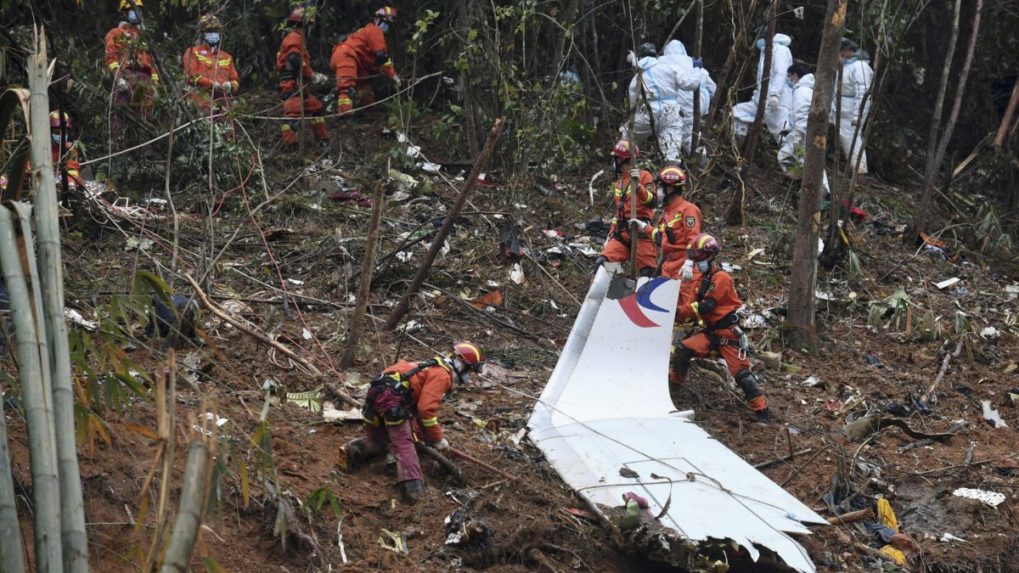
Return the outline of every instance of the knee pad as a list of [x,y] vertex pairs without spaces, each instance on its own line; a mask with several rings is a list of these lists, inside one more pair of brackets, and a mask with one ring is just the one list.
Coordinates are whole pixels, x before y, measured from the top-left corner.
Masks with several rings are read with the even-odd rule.
[[682,375],[685,375],[689,368],[690,362],[694,355],[693,351],[681,344],[676,344],[670,364],[672,368]]
[[642,267],[639,272],[639,276],[649,278],[653,277],[655,273],[655,269],[651,267]]
[[752,399],[762,395],[763,393],[758,384],[757,377],[749,370],[743,370],[736,374],[735,379],[737,384],[744,393],[747,399]]

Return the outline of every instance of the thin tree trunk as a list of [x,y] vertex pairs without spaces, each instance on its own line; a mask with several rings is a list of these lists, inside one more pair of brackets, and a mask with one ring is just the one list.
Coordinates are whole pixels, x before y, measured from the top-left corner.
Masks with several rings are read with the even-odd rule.
[[[709,132],[723,100],[724,95],[728,90],[728,82],[730,74],[739,54],[739,47],[743,44],[739,41],[746,33],[746,24],[751,18],[758,4],[758,0],[750,0],[746,18],[741,21],[739,29],[734,31],[734,40],[721,72],[716,81],[716,91],[710,106],[703,131]],[[730,0],[729,5],[735,20],[735,8]],[[741,78],[737,76],[735,84],[737,89]]]
[[767,27],[763,66],[761,72],[761,83],[758,89],[758,99],[755,119],[749,130],[742,152],[742,164],[739,177],[740,181],[736,186],[733,200],[729,206],[726,217],[727,225],[741,225],[743,221],[743,211],[745,199],[745,188],[750,166],[752,165],[758,142],[767,104],[770,96],[771,69],[773,57],[773,43],[776,26],[778,0],[772,0],[766,12]]
[[5,417],[2,404],[5,400],[2,387],[0,390],[0,571],[7,573],[25,573],[24,558],[22,553],[21,538],[11,468]]
[[847,0],[828,0],[823,35],[817,61],[816,78],[805,138],[805,159],[788,301],[788,321],[793,342],[802,347],[812,348],[816,340],[816,332],[814,320],[817,265],[817,246],[821,223],[820,213],[822,189],[822,182],[827,144],[827,129],[835,77],[838,61],[838,49],[847,9]]
[[[472,80],[473,73],[461,73],[459,79],[463,87],[463,106],[465,123],[464,128],[466,133],[469,153],[475,158],[479,152],[480,146],[476,123],[476,110],[477,102]],[[464,45],[465,50],[469,47],[466,43],[471,27],[471,19],[467,0],[458,0],[457,5],[460,22],[460,32]]]
[[[693,115],[691,141],[691,154],[694,154],[699,145],[701,122],[701,90],[699,87],[693,94]],[[695,36],[693,51],[693,57],[695,60],[702,57],[703,32],[704,8],[704,0],[697,0],[697,14]]]
[[426,278],[437,255],[449,234],[479,176],[481,171],[490,159],[503,128],[505,118],[498,118],[493,126],[485,146],[477,158],[442,226],[433,240],[429,250],[419,267],[410,285],[394,308],[385,325],[385,330],[393,330],[409,308],[410,300],[418,291]]
[[63,312],[64,304],[60,236],[56,190],[50,145],[42,135],[49,133],[49,100],[48,95],[46,39],[44,30],[39,30],[36,51],[30,58],[31,100],[32,163],[34,167],[35,213],[39,247],[39,268],[45,324],[45,334],[48,347],[55,435],[60,478],[61,534],[64,571],[68,573],[88,573],[87,544],[81,484],[77,458],[73,392],[67,329]]
[[350,327],[349,333],[345,342],[346,347],[340,361],[341,368],[349,368],[353,365],[363,328],[365,313],[368,305],[374,266],[375,252],[377,247],[380,224],[385,198],[381,182],[377,187],[373,199],[373,203],[365,249],[362,261],[362,268],[357,297],[357,303]]
[[1000,124],[993,143],[995,147],[1001,148],[1004,144],[1013,118],[1019,105],[1019,79],[1017,79],[1003,118]]
[[914,217],[913,231],[905,236],[909,242],[915,242],[920,234],[925,232],[930,218],[930,197],[939,164],[936,154],[938,135],[941,125],[941,118],[958,37],[962,0],[955,0],[954,4],[952,29],[948,44],[946,55],[930,127],[928,139],[927,158],[924,179],[924,184],[919,208]]
[[166,553],[166,557],[160,570],[161,573],[185,573],[188,569],[194,547],[204,514],[204,502],[206,497],[207,473],[206,469],[209,461],[209,448],[203,439],[196,439],[190,444],[184,476],[180,507],[175,520],[171,541]]
[[[60,572],[62,567],[60,508],[60,490],[50,394],[45,381],[44,368],[48,367],[45,357],[44,341],[40,340],[38,325],[34,319],[34,307],[17,246],[20,241],[14,230],[17,218],[10,208],[0,207],[0,262],[8,292],[12,319],[16,334],[15,338],[23,407],[27,424],[32,478],[36,570],[40,572]],[[30,237],[25,237],[26,249],[31,243]]]

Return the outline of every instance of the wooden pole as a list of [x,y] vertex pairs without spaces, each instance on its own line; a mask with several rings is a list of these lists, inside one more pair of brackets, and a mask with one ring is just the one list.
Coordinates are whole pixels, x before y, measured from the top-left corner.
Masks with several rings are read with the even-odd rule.
[[490,472],[500,476],[508,480],[513,481],[517,480],[516,476],[504,471],[500,470],[489,464],[460,450],[450,447],[445,450],[457,457],[474,464]]
[[1015,85],[1005,113],[999,127],[993,142],[994,146],[1000,148],[1003,146],[1009,130],[1013,118],[1019,105],[1019,80],[1017,80]]
[[429,250],[419,267],[408,289],[397,303],[384,326],[385,330],[393,330],[409,309],[410,299],[417,293],[430,271],[432,265],[460,213],[482,170],[489,160],[494,151],[495,145],[502,132],[505,118],[498,118],[493,126],[484,147],[475,162],[442,226],[433,240]]
[[74,393],[71,380],[70,354],[65,319],[58,204],[49,137],[50,132],[46,42],[45,30],[38,29],[35,53],[29,58],[31,98],[30,110],[32,143],[33,186],[36,198],[34,210],[39,246],[38,271],[41,285],[45,338],[49,350],[48,354],[60,489],[63,568],[67,573],[88,573],[87,544],[81,483],[78,464],[74,412]]
[[166,553],[166,557],[160,569],[160,573],[185,573],[189,568],[191,557],[204,514],[203,510],[207,488],[207,468],[209,460],[209,448],[203,438],[197,438],[190,444],[184,475],[180,506],[175,522],[170,543]]
[[4,396],[3,388],[0,388],[0,570],[9,573],[24,573],[25,569],[21,543],[21,537],[14,490],[5,420],[2,404]]
[[339,364],[344,368],[349,368],[353,365],[362,332],[364,325],[364,316],[366,312],[369,299],[374,266],[375,252],[377,248],[380,224],[385,200],[383,183],[379,182],[374,193],[368,236],[367,236],[357,297],[357,305],[350,324],[345,348]]

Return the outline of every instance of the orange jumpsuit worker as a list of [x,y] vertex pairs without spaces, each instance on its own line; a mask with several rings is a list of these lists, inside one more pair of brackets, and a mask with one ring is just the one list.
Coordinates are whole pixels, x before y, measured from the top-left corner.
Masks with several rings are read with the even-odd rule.
[[389,56],[385,36],[395,22],[397,15],[396,9],[388,6],[377,10],[373,21],[349,36],[334,48],[330,61],[330,66],[334,71],[336,79],[337,99],[337,114],[352,111],[355,100],[361,106],[373,103],[375,98],[372,88],[372,77],[380,71],[392,80],[398,89],[401,81]]
[[152,58],[140,36],[139,25],[141,21],[142,0],[120,0],[119,7],[122,21],[105,35],[105,62],[108,70],[114,74],[115,104],[122,106],[131,105],[137,107],[143,118],[147,118],[152,111],[155,89],[159,82],[159,75]]
[[79,153],[75,139],[70,135],[70,131],[73,127],[73,123],[67,113],[63,114],[64,124],[63,133],[61,129],[60,115],[58,111],[51,111],[50,116],[51,138],[51,156],[58,186],[62,179],[61,170],[66,170],[69,188],[74,189],[79,186],[84,187],[84,182],[80,175]]
[[[292,10],[287,19],[287,24],[292,28],[284,38],[277,54],[277,70],[280,75],[280,95],[283,102],[283,116],[289,118],[310,117],[311,126],[315,138],[322,147],[326,145],[330,136],[324,120],[321,116],[325,106],[309,89],[309,83],[321,84],[327,80],[323,74],[314,72],[310,65],[310,56],[307,50],[304,27],[312,21],[313,15],[306,12],[305,7],[297,7]],[[281,125],[283,144],[290,146],[298,145],[298,135],[290,121]]]
[[196,45],[187,48],[183,57],[183,64],[186,80],[191,87],[190,96],[192,101],[204,116],[212,113],[213,109],[220,111],[228,110],[230,106],[230,96],[236,92],[239,87],[239,78],[232,55],[220,48],[222,26],[218,18],[213,14],[206,14],[200,18],[198,26],[201,36]]
[[[635,159],[639,158],[639,149],[627,140],[619,140],[610,152],[613,159],[615,173],[619,177],[613,185],[614,199],[617,212],[612,221],[608,238],[599,257],[595,261],[597,266],[607,262],[626,262],[630,260],[631,247],[630,242],[631,202],[632,182],[633,178],[638,178],[636,220],[638,226],[650,224],[654,220],[656,200],[654,178],[650,172],[632,166]],[[638,235],[637,254],[637,266],[641,276],[653,276],[657,264],[657,252],[654,244],[645,232]]]
[[695,267],[693,280],[683,281],[676,316],[676,322],[693,321],[698,325],[699,330],[676,345],[669,374],[670,383],[681,384],[685,381],[692,357],[705,358],[713,351],[718,352],[725,361],[729,370],[744,393],[748,405],[762,421],[769,419],[770,414],[765,397],[751,368],[747,355],[748,347],[745,336],[739,327],[739,318],[735,312],[743,305],[735,290],[731,276],[714,263],[714,259],[721,250],[721,245],[715,237],[702,232],[688,246],[687,255]]
[[450,353],[423,362],[413,363],[402,360],[388,368],[371,382],[362,411],[365,434],[343,446],[339,452],[338,465],[348,472],[370,458],[385,455],[388,446],[397,462],[397,478],[408,501],[415,502],[424,491],[423,476],[415,447],[415,426],[420,425],[425,440],[432,447],[441,450],[449,447],[437,415],[444,395],[452,389],[454,379],[461,384],[467,384],[472,373],[482,373],[484,368],[484,356],[480,348],[468,341],[454,344]]
[[693,277],[689,270],[685,273],[681,273],[687,260],[686,249],[689,244],[700,232],[702,219],[700,209],[682,196],[687,177],[678,161],[667,161],[656,177],[659,188],[659,196],[663,202],[662,215],[657,226],[653,227],[638,223],[644,233],[649,233],[653,242],[661,247],[663,258],[661,276],[673,279],[684,278],[688,280]]

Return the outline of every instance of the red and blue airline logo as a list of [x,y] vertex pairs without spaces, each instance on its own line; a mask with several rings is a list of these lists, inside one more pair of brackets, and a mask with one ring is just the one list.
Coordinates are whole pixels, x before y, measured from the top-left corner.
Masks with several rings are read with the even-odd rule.
[[635,292],[619,300],[619,304],[626,315],[636,326],[643,328],[651,328],[661,326],[649,318],[645,312],[645,309],[657,312],[669,313],[667,309],[662,308],[651,301],[651,296],[656,289],[669,280],[664,277],[657,277],[647,282]]

